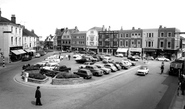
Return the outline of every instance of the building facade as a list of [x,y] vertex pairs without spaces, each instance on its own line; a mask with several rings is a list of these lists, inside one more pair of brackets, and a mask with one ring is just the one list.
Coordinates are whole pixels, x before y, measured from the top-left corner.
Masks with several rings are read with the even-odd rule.
[[62,36],[65,30],[66,29],[62,28],[60,29],[56,29],[55,33],[56,45],[56,49],[58,50],[62,50]]
[[50,35],[46,37],[44,47],[46,49],[53,49],[54,36]]
[[99,31],[98,36],[99,34],[99,38],[98,43],[99,43],[98,47],[98,51],[99,53],[108,54],[115,55],[116,53],[116,51],[118,47],[119,35],[119,31],[111,31],[110,28],[110,26],[108,30],[106,29],[103,31]]
[[154,29],[143,29],[143,33],[141,34],[143,34],[142,41],[142,50],[143,50],[142,52],[144,57],[147,56],[153,56],[154,58],[157,57],[158,43],[158,28]]
[[122,53],[126,56],[131,55],[141,55],[142,53],[142,30],[140,29],[135,29],[133,26],[132,30],[125,30],[121,29],[119,32],[119,47],[117,51],[117,53]]
[[5,57],[5,61],[9,62],[10,60],[15,61],[13,60],[18,60],[22,57],[21,56],[24,52],[22,44],[22,34],[23,28],[20,24],[16,24],[16,19],[15,15],[13,15],[11,16],[11,20],[8,20],[8,19],[1,16],[1,9],[0,11],[0,53]]
[[181,57],[181,54],[183,54],[179,51],[180,47],[180,36],[179,34],[175,34],[176,32],[180,32],[181,31],[175,28],[168,28],[160,26],[158,30],[158,49],[157,54],[158,56],[162,55],[168,58],[173,60],[173,59]]
[[77,51],[75,50],[80,51],[86,51],[86,35],[87,31],[77,31],[79,32],[72,33],[71,36],[71,43],[72,41],[71,46],[71,50],[73,51]]
[[98,52],[97,48],[98,50],[98,37],[99,39],[98,32],[103,30],[102,29],[101,27],[94,27],[90,29],[89,29],[86,34],[86,45],[87,51],[93,51],[97,53]]
[[66,28],[63,33],[61,39],[62,50],[66,51],[67,50],[71,50],[71,34],[75,33],[79,31],[76,25],[74,29],[70,29]]

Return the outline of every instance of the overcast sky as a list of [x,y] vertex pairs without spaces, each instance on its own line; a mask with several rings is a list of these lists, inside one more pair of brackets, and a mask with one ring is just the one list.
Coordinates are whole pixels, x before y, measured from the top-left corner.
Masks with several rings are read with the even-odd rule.
[[185,0],[1,0],[0,5],[2,16],[10,19],[12,14],[15,14],[17,23],[24,25],[28,30],[34,29],[35,33],[39,36],[43,36],[43,38],[51,34],[54,35],[56,28],[65,28],[63,27],[74,28],[76,25],[80,31],[86,31],[91,28],[95,26],[102,27],[103,24],[106,27],[111,26],[111,30],[117,30],[121,29],[121,25],[125,29],[131,29],[132,27],[144,29],[157,28],[161,25],[168,27],[175,27],[185,32]]

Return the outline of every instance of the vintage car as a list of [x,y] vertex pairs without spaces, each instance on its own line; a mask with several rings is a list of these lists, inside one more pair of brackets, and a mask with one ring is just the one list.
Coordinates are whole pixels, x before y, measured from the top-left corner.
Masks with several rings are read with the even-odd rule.
[[143,65],[137,70],[137,74],[140,75],[144,75],[144,76],[149,73],[149,69],[148,66]]
[[113,64],[109,63],[105,64],[104,65],[105,68],[110,68],[111,70],[111,72],[116,72],[117,70],[117,69]]
[[101,69],[104,73],[104,74],[108,74],[111,73],[111,69],[110,68],[106,68],[101,64],[94,64],[97,68]]
[[104,74],[103,71],[96,67],[97,66],[92,65],[89,65],[85,66],[85,69],[87,69],[91,71],[94,76],[102,76]]

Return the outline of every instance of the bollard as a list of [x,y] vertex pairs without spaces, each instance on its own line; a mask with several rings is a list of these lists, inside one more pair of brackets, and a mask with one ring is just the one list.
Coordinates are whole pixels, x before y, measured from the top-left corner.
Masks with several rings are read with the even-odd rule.
[[25,72],[24,74],[25,74],[24,78],[25,76],[24,81],[24,82],[28,82],[29,73]]

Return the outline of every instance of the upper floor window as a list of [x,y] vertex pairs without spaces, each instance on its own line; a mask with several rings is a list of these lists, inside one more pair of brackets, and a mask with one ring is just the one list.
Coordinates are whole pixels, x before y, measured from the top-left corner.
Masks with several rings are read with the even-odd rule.
[[99,41],[99,45],[102,46],[102,41]]
[[121,39],[120,44],[120,46],[123,46],[123,41]]
[[19,45],[21,45],[21,38],[19,38]]
[[171,48],[171,43],[172,42],[168,41],[167,46],[169,48]]
[[15,39],[15,43],[17,46],[17,36]]
[[125,47],[128,47],[128,40],[125,40]]
[[129,34],[125,34],[126,37],[129,37]]
[[102,35],[99,35],[99,38],[102,39]]
[[120,34],[120,38],[124,37],[123,36],[123,34]]
[[11,30],[13,34],[13,26],[11,26]]
[[13,35],[11,38],[11,45],[13,45]]
[[135,45],[134,40],[131,40],[131,47],[135,47]]
[[160,47],[163,48],[164,46],[164,42],[162,41],[160,41]]
[[164,32],[161,32],[160,35],[160,37],[164,37]]
[[137,40],[137,47],[140,48],[141,46],[141,41],[139,40]]
[[166,37],[172,37],[172,33],[170,32],[167,33],[168,36]]

